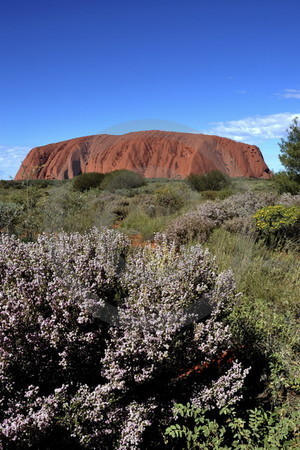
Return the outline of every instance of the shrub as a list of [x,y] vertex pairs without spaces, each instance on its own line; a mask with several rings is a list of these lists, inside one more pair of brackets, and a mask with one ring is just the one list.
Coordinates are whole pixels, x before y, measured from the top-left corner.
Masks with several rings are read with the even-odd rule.
[[222,226],[224,229],[234,233],[253,234],[254,230],[253,219],[251,216],[237,216],[224,221],[224,222]]
[[122,196],[104,191],[101,195],[97,195],[94,200],[95,200],[95,204],[94,208],[96,212],[94,225],[97,226],[99,225],[110,226],[117,220],[123,220],[127,215],[129,211],[130,204],[130,200]]
[[228,189],[222,189],[217,191],[211,190],[205,191],[201,191],[201,198],[205,200],[215,200],[220,199],[218,200],[223,200],[228,197],[232,196],[234,193],[235,192],[231,189],[227,188]]
[[280,195],[280,197],[278,203],[285,206],[300,206],[300,194],[294,195],[287,193]]
[[57,180],[51,179],[53,180],[39,179],[24,179],[22,180],[11,180],[7,183],[9,183],[9,187],[19,189],[25,189],[29,187],[42,188],[46,188],[52,186],[60,186],[68,183],[70,181],[68,180]]
[[43,222],[43,231],[49,232],[66,231],[83,231],[88,220],[88,224],[87,228],[91,227],[92,223],[85,209],[86,205],[84,201],[84,193],[77,192],[69,189],[66,187],[59,187],[52,190],[48,198],[44,204],[43,210],[43,214],[40,215]]
[[[180,217],[173,220],[166,229],[165,234],[170,242],[174,242],[178,245],[182,245],[191,242],[195,240],[200,243],[204,243],[208,238],[210,234],[215,227],[215,223],[211,220],[207,218],[202,218],[195,210],[194,212],[189,212],[185,214]],[[160,241],[160,235],[157,235],[155,240]]]
[[287,172],[281,171],[274,175],[273,179],[275,186],[277,190],[280,194],[285,193],[289,193],[294,195],[299,193],[300,191],[300,182],[299,182],[292,178],[291,177]]
[[126,252],[128,245],[124,237],[111,231],[99,233],[94,231],[86,235],[77,235],[41,236],[36,243],[26,244],[4,235],[0,247],[1,286],[0,331],[1,361],[0,394],[1,402],[1,433],[7,448],[27,448],[33,445],[41,449],[39,443],[43,436],[51,436],[54,440],[60,428],[59,424],[62,412],[62,403],[78,383],[87,383],[92,386],[99,378],[96,374],[97,363],[103,354],[105,331],[97,319],[90,313],[93,306],[101,304],[105,298],[112,302],[116,293],[120,256]]
[[228,198],[223,201],[222,205],[227,214],[227,218],[240,217],[240,218],[245,217],[252,215],[259,209],[269,205],[274,205],[277,199],[276,195],[272,193],[256,193],[250,191],[243,193],[234,195]]
[[146,188],[140,188],[131,191],[135,194],[138,191],[131,203],[131,210],[135,208],[147,214],[151,218],[157,218],[160,216],[170,216],[189,204],[191,201],[193,196],[199,196],[196,192],[191,191],[185,183],[181,181],[175,182],[171,181],[168,183],[153,183],[151,184],[147,183]]
[[196,208],[171,221],[165,233],[167,237],[170,241],[174,240],[178,244],[184,244],[195,239],[201,242],[205,242],[214,228],[217,228],[223,224],[226,229],[247,232],[251,230],[251,226],[252,216],[257,209],[267,205],[274,204],[277,195],[265,193],[256,193],[248,192],[243,194],[237,194],[223,200],[207,201],[201,204]]
[[23,208],[19,205],[15,203],[10,203],[0,202],[0,231],[9,232],[7,233],[12,233],[15,231],[16,225],[20,222],[22,214]]
[[125,170],[117,170],[106,174],[101,184],[101,188],[108,191],[113,192],[117,190],[125,189],[136,188],[140,187],[146,184],[144,176],[132,171],[123,169]]
[[29,179],[25,180],[0,180],[0,188],[9,189],[23,189],[28,187],[29,186],[34,186],[38,188],[45,188],[49,186],[50,185],[58,183],[63,183],[63,181],[53,180],[34,179],[30,180]]
[[144,212],[139,208],[132,210],[121,223],[121,229],[131,233],[138,234],[142,235],[143,238],[148,239],[153,239],[154,234],[162,231],[165,227],[167,219],[167,216],[158,216],[150,217]]
[[7,189],[9,189],[10,185],[10,181],[6,180],[0,180],[0,188]]
[[[147,445],[151,448],[161,447],[164,424],[171,420],[173,399],[184,402],[193,401],[210,409],[238,403],[247,371],[236,359],[224,359],[215,370],[204,370],[233,345],[229,328],[221,322],[235,297],[233,280],[229,272],[217,275],[214,261],[210,254],[199,246],[177,252],[174,245],[163,244],[153,248],[147,247],[128,254],[128,242],[122,235],[111,230],[92,231],[85,234],[41,235],[35,243],[26,244],[4,235],[0,244],[0,329],[1,369],[0,385],[2,446],[7,449],[24,448],[104,448],[124,448],[137,449]],[[203,367],[203,372],[190,369],[196,366]]]
[[230,186],[231,182],[230,177],[226,174],[218,170],[213,170],[213,171],[200,175],[192,174],[188,176],[187,181],[190,186],[194,189],[198,191],[215,191],[219,190],[224,189]]
[[[44,189],[51,185],[62,184],[67,181],[63,180],[55,180],[37,179],[33,179],[31,180],[25,180],[21,181],[22,184],[23,184],[23,187],[28,186],[33,186],[37,188],[41,188]],[[15,183],[19,183],[21,182],[20,181],[15,181]]]
[[176,242],[177,246],[195,240],[199,242],[205,242],[208,238],[213,229],[221,225],[221,223],[227,218],[226,213],[222,206],[222,202],[207,201],[196,208],[171,221],[165,232],[168,240]]
[[168,442],[168,437],[172,439],[172,443],[180,444],[180,448],[205,449],[246,449],[250,450],[263,449],[271,449],[278,450],[292,448],[299,448],[300,444],[299,432],[300,430],[300,415],[299,411],[289,413],[279,408],[271,412],[258,408],[247,411],[240,416],[234,407],[220,409],[219,413],[213,416],[208,410],[194,407],[189,404],[186,405],[178,404],[174,408],[174,416],[177,422],[167,428],[165,433]]
[[153,198],[155,204],[161,207],[163,214],[170,214],[181,209],[184,205],[187,195],[186,191],[183,186],[173,187],[165,186],[155,191],[154,200]]
[[90,189],[93,188],[99,187],[102,182],[104,178],[104,174],[100,173],[92,172],[90,173],[84,173],[79,175],[75,177],[74,178],[72,182],[73,188],[75,191],[79,191],[82,192]]
[[276,205],[263,208],[256,212],[254,216],[256,229],[259,237],[263,239],[266,243],[268,245],[274,246],[283,245],[290,241],[298,242],[300,237],[300,206],[292,206],[288,207],[281,205]]
[[43,231],[51,232],[60,231],[73,232],[71,231],[83,232],[87,231],[94,227],[108,226],[112,226],[115,221],[123,218],[127,215],[129,203],[126,198],[107,192],[88,191],[81,193],[70,190],[66,188],[53,189],[44,205],[41,215],[43,222]]

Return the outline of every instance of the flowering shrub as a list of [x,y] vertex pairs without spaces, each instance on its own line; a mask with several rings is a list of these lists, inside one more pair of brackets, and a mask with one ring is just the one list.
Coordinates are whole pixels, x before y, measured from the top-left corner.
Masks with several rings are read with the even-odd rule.
[[276,195],[269,193],[255,193],[250,191],[241,194],[237,194],[230,197],[226,199],[222,202],[223,207],[226,212],[228,219],[235,217],[243,218],[248,217],[254,214],[257,210],[270,205],[274,205],[276,201]]
[[300,206],[300,194],[294,195],[287,193],[280,195],[280,197],[278,203],[285,206]]
[[263,238],[268,245],[283,245],[290,241],[298,242],[300,237],[300,206],[292,206],[288,207],[281,205],[276,205],[263,208],[256,212],[254,216],[256,223],[256,229],[259,237]]
[[178,244],[184,244],[196,238],[200,242],[205,242],[214,228],[220,226],[227,216],[221,201],[208,201],[201,204],[194,210],[189,211],[171,222],[165,233],[168,239],[168,240],[176,242]]
[[[209,252],[198,245],[186,250],[164,241],[154,248],[146,247],[130,252],[127,239],[120,233],[104,229],[83,234],[42,235],[35,243],[23,243],[9,236],[3,236],[0,246],[0,355],[1,370],[0,387],[2,445],[6,448],[95,448],[137,449],[146,444],[153,449],[162,444],[162,431],[172,416],[173,401],[190,401],[213,410],[227,403],[234,404],[239,401],[247,370],[233,357],[216,364],[222,354],[233,347],[230,330],[222,320],[235,296],[234,283],[230,272],[217,274],[215,263]],[[193,370],[196,365],[201,369]]]
[[253,234],[253,218],[252,216],[248,216],[244,217],[242,216],[238,217],[234,217],[227,220],[225,220],[221,227],[228,231],[234,233],[240,233],[249,235]]
[[195,239],[199,242],[205,242],[208,238],[213,229],[218,227],[223,224],[226,229],[234,231],[249,232],[251,229],[251,224],[252,216],[256,210],[267,205],[274,204],[276,197],[272,194],[257,194],[250,192],[242,194],[237,194],[223,200],[211,201],[207,201],[199,205],[196,209],[192,210],[173,220],[170,224],[166,231],[166,236],[170,241],[174,241],[179,244],[184,244]]
[[223,201],[223,207],[227,215],[227,219],[223,223],[223,227],[229,231],[234,232],[239,232],[245,234],[254,233],[253,215],[258,209],[268,205],[273,205],[276,200],[276,196],[271,193],[262,193],[246,192],[242,194],[237,194],[230,197]]
[[[208,238],[210,234],[215,227],[215,225],[213,221],[206,218],[201,218],[197,211],[191,211],[173,220],[169,225],[165,233],[169,241],[173,241],[180,245],[185,244],[195,239],[201,243],[205,242]],[[160,240],[160,236],[161,235],[157,234],[156,239],[158,241]]]
[[118,261],[127,250],[128,244],[122,235],[107,231],[100,233],[94,231],[86,235],[72,234],[74,235],[41,236],[36,243],[25,244],[11,237],[3,236],[0,246],[0,360],[1,364],[0,393],[2,431],[5,443],[10,443],[14,447],[32,445],[45,434],[49,434],[54,426],[54,436],[58,431],[55,417],[60,413],[63,392],[67,392],[79,383],[93,384],[99,379],[100,361],[104,351],[105,329],[91,313],[92,307],[101,305],[106,300],[113,301],[118,289]]

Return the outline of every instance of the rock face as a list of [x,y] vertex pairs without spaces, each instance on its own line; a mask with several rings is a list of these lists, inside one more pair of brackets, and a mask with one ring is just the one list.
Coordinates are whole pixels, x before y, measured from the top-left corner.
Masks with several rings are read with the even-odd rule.
[[118,135],[97,135],[78,138],[34,148],[29,152],[16,175],[15,180],[27,178],[48,179],[67,179],[86,172],[108,172],[119,169],[128,169],[143,174],[147,177],[183,178],[192,173],[201,174],[217,169],[233,177],[247,177],[268,178],[271,174],[258,147],[237,142],[229,139],[211,135],[158,131],[144,131]]

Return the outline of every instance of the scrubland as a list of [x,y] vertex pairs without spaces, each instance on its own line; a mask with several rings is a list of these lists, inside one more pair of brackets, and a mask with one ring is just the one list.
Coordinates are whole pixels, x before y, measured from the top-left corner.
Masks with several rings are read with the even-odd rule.
[[[0,386],[2,447],[9,449],[86,449],[150,449],[154,448],[251,449],[300,448],[300,363],[299,359],[300,279],[300,195],[278,194],[272,180],[241,179],[221,180],[221,185],[198,191],[191,180],[146,179],[124,170],[107,176],[80,177],[66,181],[26,180],[18,182],[0,181],[0,303],[1,377]],[[131,235],[137,235],[150,245],[132,247]]]

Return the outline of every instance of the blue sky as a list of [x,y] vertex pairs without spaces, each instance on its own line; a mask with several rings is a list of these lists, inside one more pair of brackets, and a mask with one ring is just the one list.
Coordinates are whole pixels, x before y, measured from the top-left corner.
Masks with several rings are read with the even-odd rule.
[[199,132],[224,136],[259,146],[270,168],[279,170],[278,143],[294,117],[300,114],[300,0],[211,0],[184,1],[168,0],[109,0],[10,0],[0,2],[0,179],[13,176],[30,148],[75,137],[106,132],[117,132],[156,128]]

